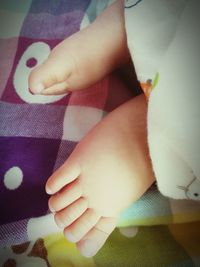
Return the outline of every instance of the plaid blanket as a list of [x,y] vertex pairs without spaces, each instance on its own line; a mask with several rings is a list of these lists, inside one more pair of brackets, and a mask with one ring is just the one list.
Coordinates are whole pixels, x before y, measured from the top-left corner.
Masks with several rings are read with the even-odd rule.
[[[78,253],[73,245],[64,240],[61,233],[50,235],[59,231],[47,207],[48,197],[43,188],[47,179],[68,157],[82,137],[109,112],[135,95],[138,89],[129,88],[117,72],[110,75],[103,80],[86,90],[60,96],[44,96],[32,95],[28,89],[28,77],[32,68],[41,63],[47,58],[52,48],[64,39],[87,25],[107,6],[109,1],[87,0],[21,0],[15,1],[0,0],[0,7],[0,213],[0,266],[11,266],[3,263],[12,264],[10,260],[15,260],[21,267],[30,261],[35,264],[29,266],[79,266],[196,266],[200,266],[200,238],[199,233],[200,205],[191,201],[177,201],[168,199],[160,195],[155,185],[137,202],[124,212],[119,219],[118,226],[123,227],[140,225],[136,232],[136,237],[126,237],[117,230],[113,233],[100,253],[95,257],[96,261],[83,259]],[[118,264],[114,265],[113,254]],[[166,252],[165,257],[161,250]],[[147,264],[146,260],[151,261]],[[185,223],[180,225],[176,223]]]

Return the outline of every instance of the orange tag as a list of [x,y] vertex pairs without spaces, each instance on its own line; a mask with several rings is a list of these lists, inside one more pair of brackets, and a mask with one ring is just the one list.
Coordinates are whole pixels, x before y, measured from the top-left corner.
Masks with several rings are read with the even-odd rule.
[[142,89],[148,101],[151,92],[152,90],[152,80],[147,80],[146,82],[140,83]]
[[153,83],[151,79],[148,79],[146,82],[140,83],[142,89],[147,99],[148,100],[152,91],[157,85],[159,81],[159,73],[156,73],[155,77],[153,81]]

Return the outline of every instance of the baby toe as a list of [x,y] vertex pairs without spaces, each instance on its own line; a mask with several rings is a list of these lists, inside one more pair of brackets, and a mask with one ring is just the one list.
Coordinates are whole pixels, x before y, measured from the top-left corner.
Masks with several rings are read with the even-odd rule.
[[84,198],[82,197],[64,209],[60,211],[55,214],[55,220],[58,226],[61,228],[67,227],[80,217],[86,210],[88,206],[87,200]]
[[69,157],[62,166],[55,171],[48,179],[46,185],[46,192],[51,195],[52,195],[59,191],[64,187],[68,185],[78,178],[81,173],[81,169],[79,165],[76,160],[70,157]]
[[46,89],[42,91],[42,95],[58,95],[65,94],[69,91],[70,91],[68,82],[66,81],[65,81],[58,83],[54,84]]
[[50,198],[49,201],[49,208],[52,212],[56,212],[60,211],[65,208],[71,204],[75,201],[79,199],[82,195],[82,191],[80,183],[78,179],[74,181],[73,182],[62,189],[57,193]]
[[116,218],[104,218],[102,217],[94,227],[85,235],[83,239],[82,239],[77,243],[77,247],[83,256],[88,257],[93,257],[102,247],[106,241],[109,236],[115,228],[116,226],[116,222],[117,222]]
[[70,74],[69,67],[67,64],[54,57],[49,57],[44,63],[38,66],[34,69],[32,71],[29,77],[29,85],[30,91],[34,94],[46,94],[44,95],[60,94],[66,92],[69,88],[68,89],[68,84],[66,81]]
[[67,239],[72,242],[77,242],[87,234],[97,223],[100,218],[100,216],[95,213],[92,209],[87,209],[84,214],[80,217],[73,223],[68,227],[67,226],[64,230],[64,233]]

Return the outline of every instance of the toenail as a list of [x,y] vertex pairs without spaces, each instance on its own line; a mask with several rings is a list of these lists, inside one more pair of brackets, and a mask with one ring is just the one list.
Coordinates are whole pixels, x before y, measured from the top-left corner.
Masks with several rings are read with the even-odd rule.
[[82,247],[81,251],[85,257],[92,257],[97,253],[99,249],[99,245],[97,244],[98,243],[92,240],[86,239],[84,242],[83,246]]
[[64,233],[66,237],[70,242],[75,242],[73,243],[77,242],[77,238],[72,234],[68,232],[66,232]]
[[50,195],[52,194],[52,190],[47,187],[46,188],[46,193]]
[[65,226],[63,222],[62,222],[56,218],[56,223],[59,228],[64,229]]
[[32,91],[31,91],[29,87],[28,89],[30,93],[30,94],[34,95]]
[[41,83],[37,84],[37,85],[33,87],[35,93],[38,94],[42,93],[42,92],[44,89],[44,85]]
[[53,213],[57,212],[56,211],[51,205],[49,202],[48,207],[49,205],[49,210]]
[[49,208],[52,213],[55,213],[56,211],[54,208],[50,207]]

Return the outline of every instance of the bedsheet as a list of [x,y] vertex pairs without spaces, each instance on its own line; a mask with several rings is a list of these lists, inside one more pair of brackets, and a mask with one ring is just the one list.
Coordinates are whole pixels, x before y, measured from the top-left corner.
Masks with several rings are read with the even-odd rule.
[[[44,96],[32,95],[28,89],[28,76],[33,67],[43,62],[48,56],[52,48],[68,36],[85,27],[108,5],[110,1],[86,0],[42,0],[25,0],[12,1],[1,0],[0,5],[0,214],[0,249],[1,267],[9,259],[23,259],[19,266],[24,266],[24,259],[36,256],[33,260],[44,259],[36,266],[111,266],[113,255],[126,255],[130,242],[130,263],[127,257],[121,258],[121,262],[127,259],[127,264],[115,266],[138,266],[130,264],[135,251],[141,251],[142,246],[140,241],[138,247],[133,237],[127,240],[117,228],[100,253],[101,263],[83,259],[78,253],[73,245],[64,240],[62,234],[55,224],[47,206],[48,197],[44,189],[45,182],[52,172],[56,169],[65,161],[81,138],[110,111],[137,94],[139,88],[129,88],[123,81],[117,73],[111,74],[98,83],[83,91],[70,93],[60,96]],[[194,266],[192,265],[180,265],[180,261],[192,264],[199,262],[200,252],[199,224],[200,216],[200,204],[192,201],[176,201],[161,196],[154,184],[143,197],[122,213],[118,223],[118,227],[137,227],[135,229],[141,229],[141,235],[136,235],[143,243],[145,247],[152,246],[161,253],[156,244],[163,241],[167,233],[168,238],[180,246],[185,256],[170,261],[173,257],[169,256],[169,266]],[[61,246],[61,252],[55,252],[49,254],[52,244],[58,244],[53,248]],[[146,232],[150,243],[145,244]],[[109,260],[110,256],[110,265],[106,265],[105,259]],[[46,256],[39,256],[43,251]],[[58,263],[62,258],[64,263]],[[153,265],[137,265],[141,266],[155,266]],[[110,252],[106,253],[106,246]],[[170,244],[167,249],[171,250]],[[185,236],[186,232],[191,234]]]

